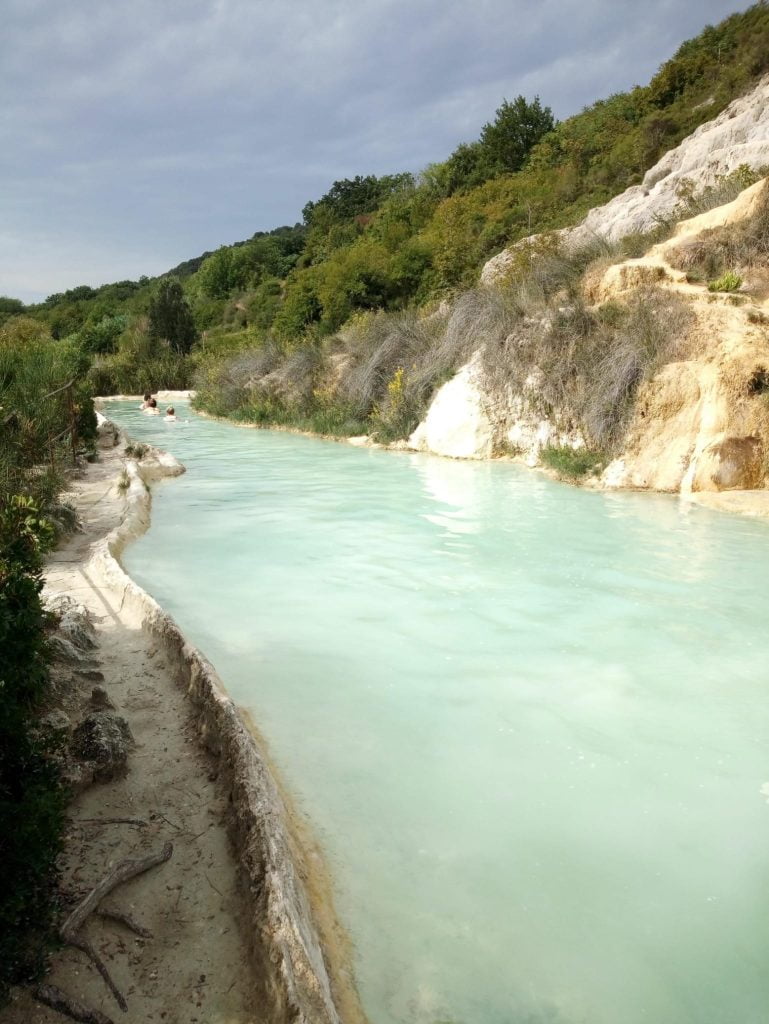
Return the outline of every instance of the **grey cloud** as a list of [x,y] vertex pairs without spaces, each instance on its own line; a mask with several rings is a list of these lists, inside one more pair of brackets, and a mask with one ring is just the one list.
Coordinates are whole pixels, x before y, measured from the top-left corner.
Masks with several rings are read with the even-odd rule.
[[205,249],[299,218],[304,201],[322,194],[336,177],[412,169],[445,157],[459,141],[473,139],[504,96],[538,93],[562,118],[600,97],[646,80],[681,41],[735,8],[732,0],[650,0],[642,5],[628,0],[477,0],[473,4],[451,0],[139,0],[6,0],[3,35],[0,39],[0,83],[5,101],[0,117],[0,290],[29,299],[74,285],[156,273]]

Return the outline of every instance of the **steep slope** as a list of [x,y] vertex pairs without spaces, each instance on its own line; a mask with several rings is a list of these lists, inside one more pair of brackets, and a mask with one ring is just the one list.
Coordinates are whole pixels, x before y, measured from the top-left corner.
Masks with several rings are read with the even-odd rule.
[[[631,234],[648,232],[662,220],[669,219],[674,213],[683,193],[699,192],[742,166],[758,171],[769,168],[769,76],[765,76],[750,92],[734,101],[717,117],[698,128],[678,146],[667,153],[646,173],[641,184],[629,188],[606,204],[591,210],[580,225],[562,232],[572,246],[585,245],[598,238],[614,243]],[[481,274],[482,284],[490,284],[504,276],[514,257],[514,248],[504,250],[486,263]]]
[[712,293],[704,285],[688,283],[684,273],[671,267],[668,258],[685,242],[691,242],[718,227],[738,223],[753,215],[767,188],[764,179],[725,206],[680,224],[671,240],[653,247],[643,258],[609,268],[597,285],[599,301],[612,301],[638,285],[638,274],[659,273],[662,285],[684,297],[694,317],[689,332],[690,359],[668,364],[641,390],[622,453],[607,469],[602,479],[607,486],[626,486],[688,492],[759,488],[765,484],[769,449],[769,412],[767,372],[769,365],[769,336],[766,327],[768,300]]
[[[714,293],[672,265],[681,249],[709,239],[717,229],[746,223],[767,199],[767,182],[763,180],[747,189],[730,203],[679,224],[669,240],[651,247],[643,257],[605,266],[585,275],[582,289],[591,308],[600,310],[634,301],[644,302],[649,285],[679,298],[687,310],[687,326],[676,358],[662,366],[651,379],[641,384],[617,455],[608,465],[600,478],[600,485],[688,493],[753,490],[766,487],[769,438],[769,301],[764,277],[760,273],[746,283],[751,292],[739,294]],[[543,415],[537,397],[543,381],[534,372],[523,388],[500,396],[485,392],[478,354],[438,392],[425,419],[409,440],[411,447],[451,456],[489,457],[495,451],[508,450],[536,466],[546,445],[584,447],[585,439],[560,408]]]

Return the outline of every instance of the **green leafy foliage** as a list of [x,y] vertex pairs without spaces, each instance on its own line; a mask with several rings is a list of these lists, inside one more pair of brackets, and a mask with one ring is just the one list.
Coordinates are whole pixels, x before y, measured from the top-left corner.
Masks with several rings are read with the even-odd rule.
[[740,275],[733,271],[727,271],[719,278],[708,283],[708,290],[712,292],[736,292],[742,286],[742,279]]
[[184,389],[189,385],[191,367],[185,354],[174,350],[168,341],[151,337],[147,318],[139,318],[120,335],[115,353],[94,359],[88,378],[91,393],[97,395],[126,394],[142,394],[148,391],[153,392],[161,388]]
[[522,168],[535,145],[556,126],[551,109],[542,106],[538,97],[529,103],[524,96],[520,95],[511,102],[505,100],[498,109],[494,120],[483,127],[480,139],[481,150],[486,154],[489,164],[499,173],[517,172]]
[[183,355],[189,352],[197,337],[197,333],[192,312],[179,282],[171,277],[161,281],[150,302],[148,316],[148,334],[150,339],[156,342],[167,342],[173,351]]
[[64,808],[64,793],[55,756],[58,744],[56,735],[40,726],[35,714],[48,689],[47,649],[44,630],[45,618],[40,599],[42,584],[42,554],[52,543],[53,529],[31,498],[0,493],[0,869],[4,882],[0,896],[0,1003],[5,999],[9,984],[34,977],[41,970],[46,945],[51,941],[57,875],[56,860],[60,847]]
[[[0,495],[17,493],[35,497],[43,502],[53,501],[59,486],[61,464],[71,458],[71,437],[69,430],[74,414],[78,446],[88,448],[95,438],[96,422],[87,377],[89,358],[74,342],[52,341],[44,324],[24,316],[8,321],[0,331]],[[74,381],[71,389],[60,391],[61,385]]]
[[590,475],[596,475],[605,465],[606,460],[603,453],[585,448],[574,448],[567,446],[551,445],[543,448],[540,453],[540,457],[543,464],[554,470],[559,476],[572,481],[579,480]]

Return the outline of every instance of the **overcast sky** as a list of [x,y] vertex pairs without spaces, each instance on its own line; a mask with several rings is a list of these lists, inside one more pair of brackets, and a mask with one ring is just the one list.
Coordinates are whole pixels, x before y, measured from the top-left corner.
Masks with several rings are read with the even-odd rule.
[[0,46],[0,292],[32,301],[72,286],[157,274],[203,251],[300,218],[305,201],[321,196],[336,178],[415,169],[448,156],[457,143],[474,139],[504,97],[540,95],[560,119],[611,93],[644,83],[684,39],[750,3],[734,0],[285,0],[3,0]]

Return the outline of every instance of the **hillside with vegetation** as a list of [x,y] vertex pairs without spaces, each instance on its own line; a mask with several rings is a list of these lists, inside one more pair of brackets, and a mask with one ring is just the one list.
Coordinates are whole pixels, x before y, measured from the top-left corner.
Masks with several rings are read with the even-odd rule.
[[[431,379],[384,354],[364,395],[353,386],[331,403],[325,388],[312,386],[314,372],[346,354],[359,365],[390,334],[384,325],[392,314],[395,332],[426,332],[428,338],[411,338],[405,353],[431,345],[423,313],[475,286],[484,260],[520,238],[575,223],[589,210],[637,182],[659,157],[754,84],[769,67],[769,8],[762,2],[685,42],[647,85],[608,98],[559,123],[540,99],[503,101],[476,141],[459,144],[449,158],[416,174],[360,175],[334,183],[323,197],[304,206],[302,223],[255,234],[249,239],[187,261],[159,279],[117,282],[97,289],[84,285],[25,308],[15,299],[0,299],[0,327],[7,344],[31,336],[77,347],[89,360],[91,387],[95,393],[135,393],[148,388],[200,386],[205,408],[263,422],[315,422],[324,430],[377,429],[377,416],[402,389],[418,393],[418,405],[457,361],[441,357]],[[238,388],[256,376],[277,373],[276,384],[297,370],[296,388],[267,388],[268,394],[248,396]],[[386,433],[402,429],[393,422]]]
[[[679,273],[677,290],[607,288],[607,275],[614,264],[636,273],[633,261],[673,232],[674,223],[660,224],[651,237],[627,237],[611,251],[601,243],[566,252],[554,231],[578,223],[589,210],[637,183],[662,155],[753,87],[769,69],[769,7],[764,0],[683,44],[647,85],[603,99],[559,124],[540,98],[504,100],[474,141],[461,143],[447,159],[416,174],[358,175],[334,183],[323,196],[305,205],[301,223],[276,228],[191,259],[158,278],[74,288],[28,306],[11,297],[0,298],[0,685],[0,819],[3,823],[0,862],[7,885],[0,903],[0,1002],[10,983],[35,974],[55,910],[53,896],[64,800],[56,759],[56,734],[36,724],[50,685],[41,593],[42,558],[70,517],[58,497],[72,460],[89,456],[96,429],[91,396],[195,386],[198,406],[209,413],[266,425],[289,425],[331,435],[367,434],[386,443],[409,437],[439,389],[473,356],[489,395],[535,386],[538,408],[565,416],[564,430],[584,439],[576,454],[559,443],[543,454],[556,470],[571,478],[589,473],[612,459],[635,422],[638,393],[670,359],[695,320],[703,331],[749,321],[758,332],[769,318],[758,306],[738,309],[744,274],[769,290],[768,199],[760,197],[737,225],[722,221],[658,252],[661,278]],[[761,176],[744,167],[698,196],[684,190],[676,219],[726,203]],[[507,275],[492,288],[478,288],[479,274],[487,258],[533,234],[537,244],[521,248]],[[738,365],[748,381],[735,407],[769,390],[751,352]],[[686,303],[687,288],[697,288],[696,307]]]

